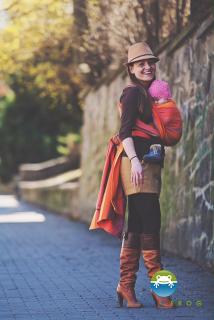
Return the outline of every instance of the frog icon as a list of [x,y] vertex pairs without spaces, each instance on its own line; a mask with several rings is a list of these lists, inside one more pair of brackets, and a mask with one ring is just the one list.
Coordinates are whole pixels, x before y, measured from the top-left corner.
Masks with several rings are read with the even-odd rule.
[[151,290],[157,294],[159,296],[164,297],[171,296],[175,291],[177,287],[177,282],[178,282],[176,277],[171,271],[162,269],[153,274],[151,281],[150,279],[150,284]]
[[178,282],[177,281],[173,281],[172,278],[173,277],[169,274],[170,275],[157,275],[156,277],[156,281],[151,281],[151,283],[153,283],[156,288],[160,285],[167,285],[171,288],[175,285],[173,284]]

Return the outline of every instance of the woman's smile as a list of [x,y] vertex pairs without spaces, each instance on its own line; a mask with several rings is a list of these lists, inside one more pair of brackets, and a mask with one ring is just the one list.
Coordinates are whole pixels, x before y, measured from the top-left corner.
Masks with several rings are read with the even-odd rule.
[[149,71],[151,72],[143,72],[141,73],[147,74],[151,74],[153,72]]
[[148,76],[153,75],[155,74],[151,71],[149,72],[142,71],[141,74],[142,75]]

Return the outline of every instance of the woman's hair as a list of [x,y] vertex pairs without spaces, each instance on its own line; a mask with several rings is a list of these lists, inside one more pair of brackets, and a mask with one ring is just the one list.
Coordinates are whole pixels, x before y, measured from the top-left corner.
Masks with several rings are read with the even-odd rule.
[[131,73],[130,68],[130,66],[134,64],[134,63],[130,64],[129,64],[125,67],[127,67],[127,72],[132,83],[138,86],[139,87],[141,92],[140,99],[138,106],[139,106],[139,111],[143,116],[143,118],[145,122],[151,118],[152,114],[152,100],[148,92],[147,91],[143,86],[140,81],[136,78],[135,74]]

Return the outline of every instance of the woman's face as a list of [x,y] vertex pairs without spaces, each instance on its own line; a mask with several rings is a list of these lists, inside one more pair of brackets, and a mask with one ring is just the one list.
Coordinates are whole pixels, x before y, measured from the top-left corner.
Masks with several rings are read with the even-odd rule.
[[156,69],[156,65],[154,60],[152,59],[146,59],[144,60],[138,61],[134,63],[128,68],[130,68],[130,72],[135,75],[135,77],[143,83],[143,84],[148,85],[153,79],[155,75]]

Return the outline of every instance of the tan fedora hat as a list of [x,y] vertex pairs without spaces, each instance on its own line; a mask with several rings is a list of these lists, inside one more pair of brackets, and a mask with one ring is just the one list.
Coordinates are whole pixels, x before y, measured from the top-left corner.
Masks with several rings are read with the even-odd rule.
[[128,62],[124,64],[126,64],[126,65],[131,63],[134,62],[146,59],[154,59],[156,63],[160,59],[154,55],[151,49],[147,43],[145,42],[139,42],[130,46],[128,50]]

